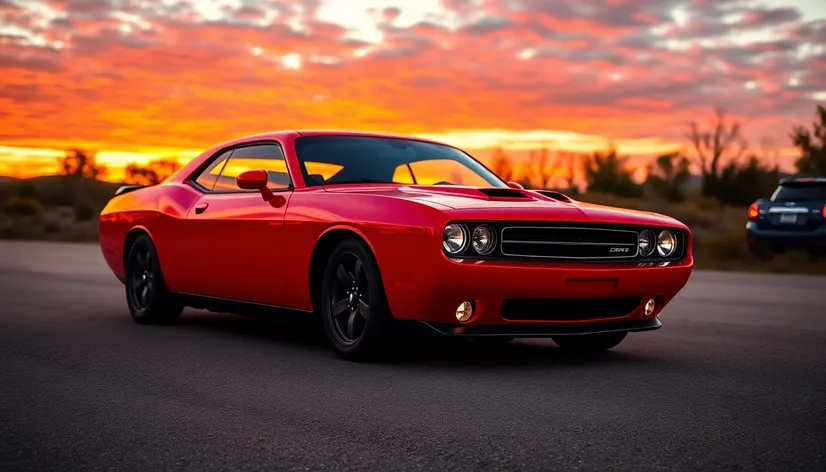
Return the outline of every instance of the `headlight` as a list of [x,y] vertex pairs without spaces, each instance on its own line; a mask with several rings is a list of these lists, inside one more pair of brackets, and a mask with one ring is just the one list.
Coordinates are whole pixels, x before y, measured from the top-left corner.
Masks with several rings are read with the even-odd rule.
[[641,256],[646,257],[650,256],[653,252],[655,248],[656,244],[656,237],[653,231],[649,230],[643,230],[639,235],[638,240],[639,252]]
[[463,224],[448,224],[443,231],[443,248],[450,254],[459,254],[467,247],[467,231]]
[[665,257],[669,257],[675,252],[677,244],[676,237],[673,232],[668,230],[664,230],[659,234],[657,244],[657,250],[660,256]]
[[471,243],[475,251],[481,255],[489,254],[493,249],[495,245],[495,238],[493,230],[488,225],[479,225],[474,230],[471,239]]

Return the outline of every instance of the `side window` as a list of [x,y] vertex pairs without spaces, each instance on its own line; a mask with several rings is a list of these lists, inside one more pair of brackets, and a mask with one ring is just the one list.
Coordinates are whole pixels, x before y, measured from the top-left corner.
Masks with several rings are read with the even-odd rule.
[[284,157],[280,146],[273,144],[259,144],[234,149],[231,156],[221,172],[214,185],[214,190],[233,191],[242,191],[237,185],[236,178],[242,173],[249,170],[264,170],[268,173],[269,188],[273,190],[285,189],[291,186],[291,182]]
[[208,166],[194,181],[208,190],[212,190],[215,186],[217,180],[227,162],[227,160],[231,153],[231,151],[225,151]]

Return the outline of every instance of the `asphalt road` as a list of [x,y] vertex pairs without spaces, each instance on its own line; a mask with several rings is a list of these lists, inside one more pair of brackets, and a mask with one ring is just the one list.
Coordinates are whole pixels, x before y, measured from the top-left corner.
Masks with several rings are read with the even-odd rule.
[[129,318],[121,286],[106,269],[97,246],[0,242],[0,470],[322,470],[720,470],[826,470],[826,278],[698,272],[661,318],[665,327],[655,332],[631,334],[614,352],[583,358],[564,354],[549,341],[527,340],[493,348],[454,344],[407,347],[395,358],[379,364],[355,364],[336,360],[312,330],[277,325],[250,318],[188,310],[178,326],[140,327]]

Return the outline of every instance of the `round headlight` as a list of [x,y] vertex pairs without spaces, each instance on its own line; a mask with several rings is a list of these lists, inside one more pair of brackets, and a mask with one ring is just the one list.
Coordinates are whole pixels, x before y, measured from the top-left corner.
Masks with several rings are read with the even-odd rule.
[[651,255],[655,249],[656,243],[656,237],[653,231],[649,230],[643,230],[639,235],[638,240],[639,252],[643,257],[647,257]]
[[481,255],[488,254],[493,250],[495,238],[493,230],[488,225],[480,225],[475,228],[472,234],[471,243],[475,251]]
[[668,230],[664,230],[659,234],[657,244],[657,250],[660,256],[665,257],[669,257],[675,252],[677,244],[676,237],[673,232]]
[[459,254],[467,247],[467,230],[462,224],[448,224],[443,231],[443,248],[450,254]]

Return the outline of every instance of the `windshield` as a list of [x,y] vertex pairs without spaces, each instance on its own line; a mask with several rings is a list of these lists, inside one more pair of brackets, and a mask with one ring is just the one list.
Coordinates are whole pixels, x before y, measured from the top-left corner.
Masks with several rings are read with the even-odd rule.
[[295,141],[295,147],[302,174],[307,186],[316,186],[340,183],[388,183],[430,185],[459,185],[489,187],[507,187],[506,183],[467,154],[453,147],[408,139],[359,136],[326,136],[299,137]]
[[826,183],[812,182],[807,183],[797,183],[780,185],[775,191],[770,200],[776,202],[793,201],[797,202],[810,201],[826,201]]

